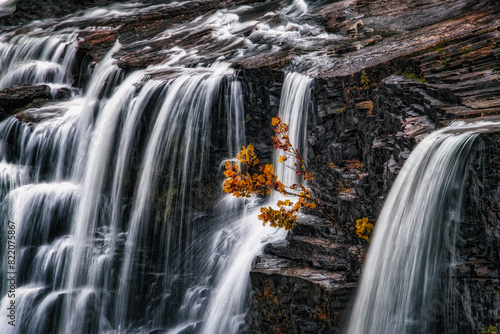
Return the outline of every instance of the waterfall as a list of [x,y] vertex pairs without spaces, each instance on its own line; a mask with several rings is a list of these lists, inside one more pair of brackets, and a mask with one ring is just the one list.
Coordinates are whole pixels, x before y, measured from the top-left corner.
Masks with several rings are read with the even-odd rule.
[[[236,215],[240,207],[209,207],[221,191],[207,180],[208,168],[217,169],[220,163],[212,158],[211,147],[217,133],[229,134],[221,147],[227,146],[227,158],[236,154],[235,149],[243,143],[244,130],[241,86],[232,70],[225,64],[217,64],[204,68],[173,68],[174,74],[166,81],[151,79],[151,73],[160,68],[136,71],[123,78],[110,55],[121,47],[118,43],[95,69],[89,88],[84,95],[40,109],[39,113],[49,115],[38,123],[29,125],[11,117],[1,124],[1,215],[16,223],[17,247],[16,328],[2,321],[0,326],[2,333],[36,333],[49,332],[102,333],[116,330],[126,332],[142,332],[147,329],[164,328],[181,321],[174,315],[189,287],[210,276],[213,269],[203,272],[199,258],[213,238],[220,236],[218,219]],[[2,316],[10,303],[7,282],[2,281]],[[7,255],[7,245],[2,245],[2,256]],[[7,272],[7,263],[2,261],[2,271]],[[2,227],[2,236],[7,234],[5,223]],[[204,304],[205,296],[196,302]],[[214,282],[207,282],[207,290]]]
[[[209,244],[214,229],[203,225],[216,225],[211,217],[220,215],[206,211],[197,202],[204,185],[206,166],[217,165],[208,156],[212,132],[213,106],[221,102],[227,103],[228,126],[235,135],[227,140],[232,149],[242,144],[241,88],[226,65],[205,69],[183,69],[179,76],[166,83],[154,80],[146,81],[137,95],[137,86],[144,78],[145,72],[135,72],[124,80],[104,104],[95,107],[92,93],[87,93],[87,101],[80,104],[80,113],[99,111],[94,122],[84,122],[76,143],[79,150],[73,160],[87,164],[82,175],[55,171],[46,179],[58,181],[50,184],[38,183],[39,176],[23,181],[29,185],[16,189],[16,182],[6,182],[13,190],[1,189],[7,193],[4,214],[16,222],[21,252],[18,272],[25,272],[26,282],[18,281],[18,321],[26,324],[25,333],[37,333],[56,328],[61,332],[98,333],[115,329],[129,331],[133,320],[143,321],[150,314],[148,327],[160,328],[178,320],[168,318],[185,288],[207,273],[200,274],[197,259],[205,244]],[[130,169],[131,158],[142,151],[136,177]],[[57,326],[40,319],[54,312],[54,319],[62,319]],[[167,209],[152,217],[148,213],[157,204]],[[141,120],[149,111],[150,129],[141,128]],[[137,179],[133,197],[129,201],[130,191],[130,176]],[[153,256],[160,251],[156,265],[145,259]],[[91,125],[90,142],[79,146],[78,140],[85,141]],[[30,131],[21,124],[21,139]],[[145,305],[142,310],[137,310],[135,298]],[[19,121],[12,119],[3,124],[10,126]],[[226,216],[234,215],[236,209],[226,211]],[[29,147],[33,140],[20,140]],[[43,278],[49,274],[43,270],[54,272],[53,277]],[[15,329],[9,327],[1,328],[7,333]],[[29,244],[21,243],[23,239],[34,240]],[[85,159],[81,158],[82,150],[86,150]],[[44,150],[37,149],[37,154],[45,154]],[[89,117],[80,114],[80,121]],[[116,298],[109,295],[116,289]],[[59,138],[56,132],[51,132],[55,139]],[[149,266],[158,272],[145,270]],[[156,294],[158,299],[147,300]],[[9,301],[4,293],[4,304]],[[112,275],[118,270],[118,279]],[[48,211],[47,215],[34,214]],[[143,138],[144,144],[136,140]]]
[[453,248],[455,244],[457,226],[460,222],[463,192],[467,179],[467,171],[469,160],[477,133],[485,131],[492,127],[498,128],[498,124],[484,121],[473,123],[457,122],[428,136],[417,146],[404,165],[388,195],[378,219],[365,264],[352,311],[345,333],[433,333],[439,328],[438,319],[444,317],[445,326],[442,332],[455,333],[456,319],[446,319],[448,313],[452,313],[439,298],[452,296],[450,278],[446,279],[447,271],[453,264]]
[[[280,99],[280,103],[278,115],[283,122],[289,125],[289,132],[290,142],[294,148],[297,148],[302,155],[306,157],[306,142],[307,114],[310,107],[312,90],[314,81],[309,77],[296,73],[288,73],[285,78]],[[274,156],[274,169],[282,182],[287,185],[296,184],[300,182],[294,171],[283,164],[278,163],[279,156],[284,154],[276,149]],[[295,161],[292,157],[288,164],[292,166]]]
[[58,88],[63,86],[70,87],[72,83],[72,71],[75,63],[76,43],[77,35],[72,33],[43,36],[18,35],[6,40],[0,37],[0,90],[11,86],[20,82],[32,84],[49,84],[54,87]]
[[6,15],[8,15],[14,12],[16,8],[15,3],[16,5],[17,0],[5,0],[0,3],[0,17],[2,17]]
[[[184,330],[203,333],[237,333],[243,325],[249,302],[249,273],[253,258],[267,241],[283,237],[285,232],[263,227],[256,218],[260,204],[251,200],[242,212],[241,202],[228,195],[221,198],[213,209],[208,208],[214,199],[206,198],[208,168],[219,168],[221,161],[214,161],[209,152],[215,133],[225,132],[226,159],[235,156],[244,142],[242,87],[227,64],[215,64],[210,67],[176,68],[173,76],[165,81],[152,79],[150,73],[162,68],[135,71],[123,78],[110,56],[120,47],[118,43],[95,69],[89,88],[83,95],[38,111],[51,115],[32,126],[11,117],[1,124],[2,215],[15,222],[18,247],[16,300],[18,328],[0,323],[2,333],[72,332],[77,333],[140,332],[168,327],[173,334]],[[306,113],[309,107],[312,79],[298,74],[288,74],[284,84],[279,116],[291,124],[290,135],[296,147],[303,148]],[[2,315],[9,304],[7,282],[2,282]],[[283,180],[292,180],[287,169],[275,167]],[[6,263],[2,263],[2,270],[7,273]]]
[[[168,60],[144,69],[126,71],[117,66],[117,55],[128,50],[118,40],[94,67],[79,69],[90,75],[87,83],[74,82],[80,33],[92,33],[94,28],[79,28],[98,21],[147,13],[183,5],[176,2],[164,5],[122,4],[92,10],[70,17],[31,23],[26,33],[8,32],[0,34],[0,90],[18,84],[49,85],[54,98],[59,89],[70,89],[71,97],[63,101],[54,101],[24,111],[37,116],[37,121],[27,123],[13,116],[0,123],[0,215],[15,224],[16,258],[14,270],[5,261],[10,245],[1,242],[1,273],[16,272],[15,298],[11,297],[9,282],[2,278],[0,296],[0,317],[7,320],[8,308],[15,300],[16,326],[0,321],[0,332],[8,334],[71,333],[140,333],[161,332],[189,334],[237,333],[244,327],[249,305],[249,273],[253,259],[265,243],[285,236],[285,232],[263,226],[257,218],[260,206],[276,202],[276,196],[265,202],[255,198],[245,201],[222,193],[222,166],[224,161],[235,157],[245,142],[244,92],[237,73],[226,60],[236,60],[264,52],[275,38],[273,28],[280,32],[280,44],[317,32],[308,25],[299,32],[296,20],[308,12],[305,1],[292,1],[276,13],[267,13],[269,7],[261,6],[268,18],[259,23],[254,9],[248,6],[204,14],[192,22],[171,27],[158,36],[139,44],[171,36],[195,35],[207,28],[214,32],[206,44],[194,45],[192,49],[172,48]],[[314,81],[307,76],[289,72],[284,81],[278,115],[290,125],[290,137],[294,146],[304,152],[306,121]],[[281,179],[288,183],[297,182],[292,170],[278,166],[275,156],[275,169]],[[11,226],[5,222],[0,229],[2,237],[8,235]],[[267,22],[271,15],[278,17],[277,26]],[[199,56],[203,48],[209,49],[212,56]],[[248,31],[259,24],[262,29],[252,34]]]
[[[244,319],[249,302],[248,298],[249,292],[249,272],[256,254],[260,252],[263,246],[267,243],[281,239],[287,234],[283,231],[276,231],[268,226],[264,229],[261,222],[256,218],[260,211],[260,205],[251,204],[245,214],[236,221],[231,223],[229,232],[234,236],[236,244],[229,258],[225,260],[226,264],[222,275],[219,279],[213,295],[210,300],[207,319],[201,332],[205,334],[216,333],[237,333],[244,324]],[[288,73],[285,77],[281,94],[278,116],[285,122],[290,125],[289,134],[291,143],[303,153],[305,147],[305,130],[307,126],[307,112],[309,108],[313,82],[312,78],[296,73]],[[273,163],[278,179],[288,184],[297,183],[298,178],[293,169],[286,167],[278,162],[279,152],[275,152]],[[273,205],[280,199],[281,195],[273,194],[265,205]]]

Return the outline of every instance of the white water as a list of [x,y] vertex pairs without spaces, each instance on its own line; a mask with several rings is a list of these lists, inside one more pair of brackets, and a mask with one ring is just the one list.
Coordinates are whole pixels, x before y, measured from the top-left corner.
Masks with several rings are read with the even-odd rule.
[[[192,250],[210,242],[213,228],[207,229],[208,235],[198,235],[200,228],[207,225],[198,219],[197,205],[193,199],[196,189],[200,189],[204,168],[211,165],[208,155],[211,140],[214,99],[227,104],[229,134],[243,135],[240,85],[227,65],[208,68],[182,69],[178,77],[167,83],[153,80],[143,82],[147,72],[139,71],[131,74],[112,91],[109,98],[98,100],[99,91],[90,89],[84,97],[54,105],[58,112],[31,128],[12,118],[4,122],[3,168],[2,209],[3,216],[15,221],[19,253],[18,262],[17,321],[23,325],[15,328],[2,321],[0,327],[3,333],[38,333],[51,331],[81,333],[99,333],[111,330],[142,331],[141,327],[133,328],[133,322],[138,321],[146,328],[160,328],[178,319],[168,319],[167,314],[190,283],[184,281],[181,287],[174,287],[181,275],[201,275]],[[153,205],[158,175],[169,175],[161,205],[170,209],[157,218],[148,215]],[[172,301],[160,299],[158,306],[149,301],[152,286],[144,283],[144,275],[158,275],[153,284],[155,293],[183,289]],[[117,82],[109,79],[116,76],[114,65],[105,62],[96,71],[95,81]],[[129,197],[130,178],[134,173],[132,156],[140,161],[133,199]],[[241,145],[242,138],[233,136],[226,141],[234,148]],[[140,255],[146,252],[162,261],[154,265]],[[138,311],[134,300],[138,290],[144,308]],[[158,273],[140,270],[145,265],[155,269]],[[150,126],[141,125],[142,117],[148,117]],[[13,139],[16,144],[14,150],[5,142]],[[201,213],[210,222],[212,213]],[[152,242],[158,242],[153,251],[148,250]],[[45,164],[50,161],[54,169],[47,170]],[[10,301],[4,292],[2,304]],[[236,206],[229,214],[234,216],[238,210]],[[137,95],[137,86],[140,82],[142,87]],[[51,321],[44,320],[48,314],[52,317]],[[229,94],[221,94],[226,88]],[[2,291],[7,288],[4,281]]]
[[[206,334],[213,333],[237,333],[244,324],[246,312],[249,304],[248,298],[249,292],[249,273],[253,260],[265,244],[282,238],[287,234],[283,231],[276,231],[268,226],[263,229],[261,221],[257,219],[260,209],[260,205],[256,207],[251,207],[240,219],[230,224],[230,232],[234,237],[236,243],[230,257],[225,260],[223,274],[220,278],[208,306],[208,316],[201,332]],[[291,143],[302,152],[305,148],[304,141],[307,124],[307,113],[311,99],[313,80],[306,76],[295,73],[286,74],[280,99],[281,101],[278,116],[285,122],[290,125],[289,134]],[[274,159],[274,168],[278,178],[287,184],[297,183],[298,179],[293,169],[286,167],[278,162],[279,152],[276,152]],[[282,196],[273,194],[266,205],[273,205]]]
[[0,90],[11,86],[18,83],[41,84],[57,84],[61,86],[71,86],[72,80],[72,72],[75,61],[76,45],[76,34],[57,34],[46,36],[31,36],[21,35],[15,36],[6,41],[5,38],[0,37]]
[[15,3],[16,5],[17,0],[0,0],[0,17],[2,17],[10,14],[14,12],[16,8]]
[[[247,203],[222,193],[219,180],[210,179],[224,160],[234,157],[245,143],[243,89],[234,70],[227,63],[213,62],[189,68],[179,64],[218,58],[229,59],[261,52],[272,36],[258,37],[259,42],[249,40],[241,32],[258,24],[258,19],[240,22],[239,14],[247,14],[249,7],[220,11],[203,16],[191,25],[173,27],[163,33],[169,36],[211,28],[220,49],[208,58],[197,55],[206,45],[193,45],[191,49],[174,48],[170,59],[166,63],[125,74],[116,64],[115,55],[124,48],[118,41],[93,69],[85,89],[74,88],[73,76],[78,29],[54,29],[59,24],[80,24],[87,20],[115,18],[180,5],[173,3],[155,6],[123,4],[90,10],[75,17],[34,23],[25,35],[0,34],[0,89],[21,83],[49,85],[54,93],[62,87],[70,88],[75,96],[67,101],[52,102],[24,111],[36,121],[24,123],[11,116],[0,124],[0,214],[15,223],[17,247],[16,328],[0,321],[0,333],[148,333],[156,330],[171,333],[237,333],[243,326],[249,303],[249,276],[252,260],[266,242],[283,237],[285,233],[262,225],[256,218],[261,204],[253,200]],[[284,84],[279,116],[291,125],[290,136],[295,146],[302,149],[313,80],[298,74],[288,74]],[[281,10],[286,27],[281,29],[284,35],[280,43],[298,37],[288,33],[300,26],[295,21],[308,11],[303,1],[295,1]],[[4,279],[1,285],[1,316],[4,320],[9,302],[7,283]],[[281,178],[290,182],[296,177],[289,170],[274,166]],[[5,258],[7,247],[3,242],[0,255]],[[1,270],[8,273],[6,261],[1,261]],[[2,235],[6,235],[6,225],[2,225]]]
[[444,317],[444,333],[455,333],[458,320],[448,316],[452,312],[443,301],[447,300],[446,295],[451,295],[449,278],[445,279],[449,267],[454,260],[448,251],[453,248],[455,240],[455,232],[460,220],[463,191],[467,176],[466,172],[473,143],[478,132],[486,131],[492,127],[498,128],[498,124],[482,121],[475,123],[455,123],[426,137],[414,150],[405,164],[391,189],[378,219],[367,257],[354,305],[345,333],[429,333],[437,331],[439,317]]

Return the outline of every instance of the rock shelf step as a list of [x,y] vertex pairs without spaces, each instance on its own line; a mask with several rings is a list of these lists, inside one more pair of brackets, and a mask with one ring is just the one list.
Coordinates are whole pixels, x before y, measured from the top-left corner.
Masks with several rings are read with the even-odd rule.
[[254,268],[250,273],[250,278],[253,289],[252,303],[250,312],[252,321],[251,327],[259,329],[263,333],[297,333],[296,328],[301,328],[300,333],[336,333],[339,329],[344,311],[350,303],[356,287],[356,283],[348,282],[345,276],[339,273],[299,265],[295,262],[270,255],[257,256]]
[[283,241],[266,245],[265,253],[278,256],[303,263],[315,268],[327,269],[335,271],[344,271],[350,269],[349,254],[346,246],[336,243],[326,239],[307,237],[292,236]]

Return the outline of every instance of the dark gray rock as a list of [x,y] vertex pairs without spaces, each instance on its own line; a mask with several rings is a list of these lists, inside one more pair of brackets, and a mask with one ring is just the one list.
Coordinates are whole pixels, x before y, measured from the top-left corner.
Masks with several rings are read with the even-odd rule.
[[[465,30],[448,41],[389,60],[381,60],[377,66],[346,76],[344,68],[333,75],[321,75],[317,77],[314,93],[315,110],[310,113],[308,126],[309,166],[316,176],[315,188],[337,222],[331,223],[336,233],[330,233],[326,224],[317,222],[300,223],[285,241],[266,246],[265,252],[281,258],[267,264],[275,263],[277,270],[271,275],[268,268],[264,277],[258,263],[251,275],[255,295],[253,301],[250,322],[258,333],[274,333],[271,324],[282,323],[286,332],[295,333],[319,330],[316,324],[298,320],[292,323],[281,318],[282,306],[273,308],[257,297],[262,295],[264,278],[271,277],[274,283],[269,293],[277,293],[278,300],[290,301],[294,292],[289,283],[304,274],[300,270],[295,277],[291,268],[298,266],[340,274],[349,285],[357,280],[368,244],[356,237],[354,226],[355,220],[366,217],[375,222],[386,195],[413,148],[429,133],[448,124],[454,119],[486,116],[500,113],[498,101],[500,58],[498,24],[469,31]],[[456,330],[461,333],[477,332],[491,324],[498,324],[499,315],[500,229],[500,180],[497,172],[500,152],[498,135],[487,134],[478,140],[478,150],[471,166],[465,202],[464,220],[459,226],[458,244],[456,249],[458,260],[448,273],[454,280],[451,296],[445,296],[434,305],[439,322],[444,323],[446,317],[456,319]],[[343,255],[340,264],[326,259],[333,253]],[[442,307],[448,297],[457,301],[451,309]],[[338,330],[338,323],[328,325],[332,333]],[[362,87],[361,78],[370,81],[369,87]],[[307,314],[305,305],[297,314]],[[376,6],[377,2],[366,2],[366,6]],[[366,50],[353,57],[364,57]],[[276,283],[283,284],[288,288],[276,287]],[[309,319],[314,317],[309,309]]]
[[356,283],[348,283],[344,275],[321,269],[314,269],[299,265],[295,262],[268,255],[258,257],[250,275],[253,291],[250,319],[251,333],[334,333],[338,327],[344,310],[350,302],[353,295]]
[[456,279],[456,289],[459,293],[456,297],[461,305],[459,318],[465,319],[466,328],[476,329],[490,325],[497,325],[500,318],[500,209],[500,177],[498,173],[500,145],[500,134],[483,134],[477,141],[478,148],[469,169],[468,187],[466,188],[464,218],[458,227],[458,233],[456,253],[457,263],[450,271]]
[[92,7],[106,6],[119,1],[115,0],[68,0],[63,2],[56,0],[41,1],[25,0],[18,0],[16,4],[16,9],[13,14],[0,18],[0,25],[12,26],[16,26],[27,23],[34,20],[38,20],[46,18],[55,18],[62,17],[80,10]]
[[41,99],[45,100],[52,99],[50,88],[46,85],[41,85],[33,86],[26,84],[22,84],[7,88],[0,92],[0,121],[15,113],[20,108],[25,107],[36,99]]

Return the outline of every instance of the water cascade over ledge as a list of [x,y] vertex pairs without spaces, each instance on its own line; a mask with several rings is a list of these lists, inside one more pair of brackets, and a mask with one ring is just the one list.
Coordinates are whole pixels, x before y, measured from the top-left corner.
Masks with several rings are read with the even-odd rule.
[[[50,333],[148,333],[154,331],[172,333],[236,333],[244,327],[249,305],[249,273],[253,259],[267,241],[283,238],[285,233],[262,225],[256,217],[263,202],[253,199],[247,203],[222,193],[222,162],[237,155],[245,140],[243,89],[235,71],[225,62],[202,63],[195,67],[185,67],[176,63],[194,56],[175,49],[175,57],[164,63],[128,73],[117,66],[115,56],[123,47],[118,41],[94,68],[84,88],[70,87],[75,63],[76,33],[66,32],[44,36],[34,35],[0,38],[0,89],[20,81],[49,86],[54,95],[61,89],[69,89],[72,96],[67,101],[53,102],[39,109],[29,109],[26,113],[43,116],[31,124],[11,116],[0,124],[0,213],[15,223],[17,248],[16,327],[0,321],[0,332],[29,334]],[[285,77],[279,116],[294,126],[289,130],[295,146],[303,150],[306,113],[309,107],[313,80],[304,75],[292,73]],[[10,301],[8,281],[1,282],[1,316],[5,319]],[[275,166],[280,179],[293,180],[293,171]],[[305,6],[291,6],[285,10],[292,15],[301,15]],[[2,244],[1,257],[7,254],[8,244]],[[1,265],[2,272],[10,272],[4,260]],[[2,236],[7,234],[7,224],[2,226]]]
[[455,122],[448,127],[434,132],[424,139],[413,151],[403,167],[389,193],[379,217],[367,256],[361,279],[345,333],[403,333],[408,334],[442,332],[447,333],[458,333],[456,317],[453,310],[457,302],[450,268],[456,263],[455,248],[458,225],[461,221],[463,193],[467,180],[467,170],[475,139],[479,132],[498,131],[499,122],[479,121],[473,123]]

